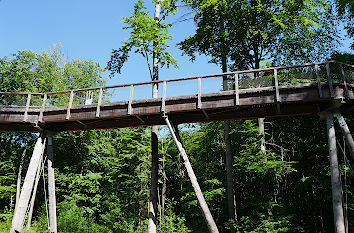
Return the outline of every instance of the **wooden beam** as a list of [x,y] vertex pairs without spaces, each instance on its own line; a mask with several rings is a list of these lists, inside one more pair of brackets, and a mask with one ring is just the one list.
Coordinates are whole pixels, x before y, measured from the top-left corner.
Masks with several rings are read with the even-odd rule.
[[194,172],[190,162],[186,153],[183,147],[181,139],[179,135],[178,128],[173,126],[166,115],[165,114],[164,118],[173,138],[176,144],[182,158],[189,177],[191,181],[193,188],[198,200],[200,206],[202,210],[202,213],[206,221],[209,232],[213,233],[217,233],[219,232],[216,225],[211,213],[205,200]]
[[276,102],[280,102],[279,86],[277,71],[277,69],[274,69],[274,76],[275,88],[276,98]]
[[349,99],[350,98],[349,93],[348,86],[347,84],[345,75],[342,64],[339,64],[339,70],[342,82],[344,86],[344,88],[345,98]]
[[341,114],[335,114],[335,116],[336,116],[342,132],[346,142],[349,149],[349,153],[352,160],[354,161],[354,143],[353,138],[350,132],[348,125],[347,125],[345,120]]
[[240,105],[239,98],[239,75],[237,72],[235,75],[235,103],[236,105]]
[[130,95],[128,105],[128,115],[131,115],[133,110],[132,108],[133,94],[134,89],[134,85],[131,85],[130,88]]
[[101,89],[100,87],[99,92],[98,102],[97,104],[96,115],[97,119],[100,115],[100,109],[102,101],[103,91],[102,87]]
[[327,113],[327,124],[328,142],[330,161],[331,176],[332,192],[333,211],[334,217],[334,224],[336,233],[345,233],[344,217],[343,210],[342,199],[343,201],[340,175],[338,165],[336,142],[335,130],[333,122],[333,113]]
[[45,93],[43,98],[42,105],[40,110],[39,119],[38,121],[41,122],[43,121],[43,112],[44,114],[47,98],[47,94]]
[[167,83],[165,80],[163,83],[163,94],[162,101],[161,112],[162,112],[164,113],[166,109],[165,110],[166,102],[166,95],[167,89],[166,91],[167,87]]
[[12,222],[10,233],[21,232],[24,224],[26,212],[30,199],[35,177],[37,170],[40,165],[40,161],[42,153],[43,146],[45,143],[45,138],[41,136],[37,140],[29,165],[25,178],[20,196],[18,205],[16,209],[13,217]]
[[317,79],[317,83],[318,87],[319,97],[321,98],[323,97],[322,88],[321,82],[319,74],[318,64],[315,65],[315,70]]
[[72,106],[74,93],[73,91],[70,92],[70,96],[69,103],[67,109],[66,120],[69,120],[71,116],[71,112],[70,111]]
[[333,80],[332,82],[330,71],[329,63],[326,63],[326,67],[327,77],[330,93],[330,96],[333,97],[334,97]]
[[31,95],[30,92],[27,96],[27,98],[25,110],[23,120],[24,122],[27,121],[28,117],[28,112],[30,104],[31,99]]
[[198,78],[198,101],[197,108],[200,109],[202,108],[202,102],[201,98],[202,94],[201,79],[202,78]]
[[48,134],[47,136],[48,140],[48,145],[47,152],[48,160],[47,164],[48,168],[48,185],[49,205],[49,221],[50,233],[57,233],[57,228],[56,209],[56,205],[55,186],[55,182],[54,165],[53,144],[52,135]]

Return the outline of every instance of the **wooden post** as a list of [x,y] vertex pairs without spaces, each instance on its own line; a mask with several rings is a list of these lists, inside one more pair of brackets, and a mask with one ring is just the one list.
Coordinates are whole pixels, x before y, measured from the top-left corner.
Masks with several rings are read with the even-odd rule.
[[43,157],[44,150],[45,146],[45,144],[43,144],[41,153],[40,164],[38,167],[35,180],[34,188],[32,193],[32,197],[30,203],[30,208],[28,214],[27,222],[26,227],[26,229],[29,229],[31,225],[32,216],[33,212],[34,206],[37,190],[39,180],[41,172],[41,168]]
[[315,69],[317,81],[319,96],[321,99],[323,96],[321,82],[319,74],[318,65],[319,64],[315,64]]
[[326,67],[327,77],[330,93],[330,96],[333,97],[334,97],[333,83],[331,77],[329,63],[326,63]]
[[102,87],[101,89],[100,87],[99,92],[98,102],[97,104],[96,115],[97,119],[100,115],[100,109],[102,101],[103,91]]
[[57,233],[57,229],[56,208],[56,203],[55,188],[55,184],[54,163],[53,149],[52,142],[52,135],[48,134],[47,136],[48,140],[47,150],[48,162],[47,167],[48,165],[48,185],[49,205],[49,221],[50,233]]
[[23,121],[25,121],[23,122],[27,121],[28,117],[28,112],[30,105],[31,98],[31,94],[29,93],[27,96],[27,98],[25,110]]
[[336,139],[334,126],[333,121],[333,113],[327,113],[327,125],[328,141],[330,160],[332,191],[333,211],[334,217],[334,224],[336,233],[345,233],[344,218],[342,202],[342,193],[340,175],[338,167],[338,163],[336,143]]
[[198,78],[198,99],[197,108],[200,109],[202,108],[202,102],[201,98],[202,92],[201,87],[202,89],[201,84],[201,78]]
[[207,225],[209,232],[214,233],[219,232],[206,202],[204,198],[198,182],[193,170],[191,164],[185,151],[182,144],[181,139],[179,135],[178,128],[172,126],[167,116],[164,116],[167,125],[177,146],[184,163],[186,169],[194,190],[196,194],[199,204],[202,210],[203,215],[207,223]]
[[346,141],[347,145],[348,146],[350,150],[349,150],[351,158],[354,160],[354,143],[353,138],[350,132],[349,128],[341,114],[335,114],[335,115],[337,118],[343,134]]
[[22,230],[25,219],[26,212],[29,202],[32,190],[35,177],[37,170],[40,165],[40,162],[43,146],[45,143],[45,138],[41,135],[37,140],[33,153],[25,178],[20,196],[18,205],[16,209],[12,220],[12,224],[11,228],[10,233],[14,233],[19,232]]
[[348,86],[347,84],[345,75],[342,64],[339,63],[339,70],[342,82],[344,86],[345,96],[345,98],[349,99],[350,98],[349,93]]
[[237,73],[235,73],[235,103],[236,105],[240,105],[239,100],[239,80],[238,80],[239,78],[239,74]]

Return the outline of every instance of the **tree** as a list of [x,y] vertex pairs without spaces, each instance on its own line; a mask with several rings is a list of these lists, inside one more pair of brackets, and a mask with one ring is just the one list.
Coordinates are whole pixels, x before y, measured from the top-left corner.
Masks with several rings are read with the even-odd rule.
[[[128,25],[123,28],[131,30],[130,35],[127,42],[123,42],[122,47],[117,50],[113,49],[111,59],[108,63],[108,68],[111,72],[111,74],[120,73],[122,67],[129,57],[129,52],[134,49],[134,52],[142,55],[146,60],[150,75],[152,81],[159,80],[158,68],[160,63],[162,68],[166,64],[168,68],[172,64],[177,68],[177,62],[167,50],[167,41],[172,39],[172,35],[168,35],[167,30],[172,25],[164,23],[163,21],[167,15],[176,11],[176,0],[154,0],[155,6],[155,14],[153,19],[149,14],[144,5],[144,1],[138,0],[134,7],[134,11],[132,16],[124,18],[123,22]],[[153,125],[151,133],[152,160],[151,173],[151,185],[149,211],[149,227],[148,232],[156,232],[158,201],[158,127]],[[152,91],[152,98],[158,98],[158,84],[153,84]],[[153,60],[152,67],[151,67],[149,58],[151,55]],[[163,20],[160,20],[160,13],[163,14],[161,18]]]
[[[346,29],[349,36],[350,37],[354,37],[354,25],[353,27],[354,21],[354,2],[350,0],[337,0],[335,1],[337,8],[337,13],[340,19],[345,20],[346,20],[345,25],[345,29]],[[354,42],[352,42],[351,49],[354,49]]]

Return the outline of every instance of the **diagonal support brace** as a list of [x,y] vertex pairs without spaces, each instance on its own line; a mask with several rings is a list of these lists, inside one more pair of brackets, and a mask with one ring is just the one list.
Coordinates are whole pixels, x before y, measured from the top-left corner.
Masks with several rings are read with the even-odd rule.
[[336,113],[338,114],[334,114],[334,115],[337,119],[344,137],[347,144],[349,148],[350,154],[351,159],[354,161],[354,141],[349,129],[348,124],[347,126],[346,122],[343,117],[340,113]]
[[178,127],[172,124],[171,123],[166,114],[164,114],[164,118],[169,129],[176,144],[181,156],[183,160],[184,165],[187,171],[189,177],[191,181],[193,188],[198,200],[200,206],[202,210],[202,213],[207,224],[207,225],[209,232],[213,233],[217,233],[219,232],[206,202],[203,195],[193,170],[191,164],[185,151],[183,147],[181,139],[179,134]]

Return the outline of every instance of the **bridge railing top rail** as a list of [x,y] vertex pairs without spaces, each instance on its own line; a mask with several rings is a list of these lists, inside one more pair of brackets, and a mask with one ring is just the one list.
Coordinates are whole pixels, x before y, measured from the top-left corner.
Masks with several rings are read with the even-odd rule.
[[26,95],[30,94],[33,96],[53,95],[62,94],[74,92],[91,91],[103,89],[110,89],[122,87],[136,86],[152,84],[157,84],[167,82],[173,82],[190,80],[216,77],[220,77],[239,74],[244,74],[257,73],[277,70],[292,69],[304,67],[317,66],[333,63],[341,64],[341,65],[349,67],[354,68],[354,65],[347,64],[332,60],[332,61],[313,63],[308,63],[299,65],[289,66],[283,66],[273,67],[258,69],[249,70],[235,71],[223,73],[213,74],[207,75],[193,76],[180,78],[161,80],[152,81],[124,84],[114,85],[95,87],[83,88],[67,90],[50,92],[41,93],[21,92],[0,92],[0,95]]

